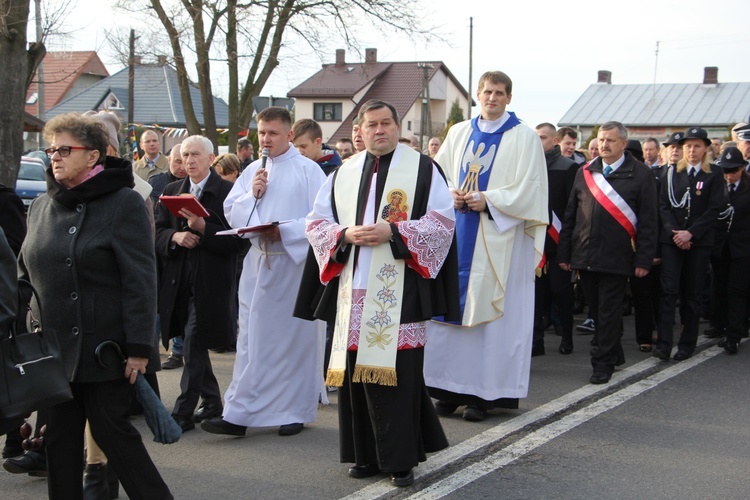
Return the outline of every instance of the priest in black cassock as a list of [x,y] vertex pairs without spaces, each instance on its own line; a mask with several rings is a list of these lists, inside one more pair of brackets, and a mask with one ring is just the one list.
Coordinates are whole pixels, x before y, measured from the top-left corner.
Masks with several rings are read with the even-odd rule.
[[427,319],[442,314],[458,319],[453,201],[441,170],[430,158],[398,143],[400,128],[396,108],[383,101],[367,101],[359,111],[358,122],[363,132],[366,149],[342,165],[324,184],[307,219],[307,235],[312,247],[306,274],[303,278],[294,315],[335,321],[336,327],[326,385],[339,387],[339,418],[341,462],[356,464],[347,471],[351,477],[362,478],[386,472],[395,486],[408,486],[414,482],[413,467],[426,459],[425,453],[437,451],[449,446],[424,384],[423,366]]

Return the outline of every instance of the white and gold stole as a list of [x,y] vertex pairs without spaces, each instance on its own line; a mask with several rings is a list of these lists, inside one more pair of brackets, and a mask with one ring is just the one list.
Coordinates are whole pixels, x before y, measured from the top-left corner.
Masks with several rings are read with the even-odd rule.
[[[397,379],[395,366],[404,286],[405,264],[403,260],[394,258],[389,243],[373,246],[370,268],[361,272],[368,272],[367,288],[362,312],[357,356],[352,378],[352,382],[373,383],[382,385],[397,386]],[[416,188],[420,155],[410,148],[397,147],[390,164],[386,181],[378,208],[376,222],[393,222],[410,219]],[[352,308],[352,288],[354,271],[356,263],[353,254],[340,275],[336,324],[326,385],[343,386]],[[335,181],[334,190],[339,224],[345,227],[355,226],[359,187],[366,155],[362,155],[362,162],[347,161],[340,167]]]

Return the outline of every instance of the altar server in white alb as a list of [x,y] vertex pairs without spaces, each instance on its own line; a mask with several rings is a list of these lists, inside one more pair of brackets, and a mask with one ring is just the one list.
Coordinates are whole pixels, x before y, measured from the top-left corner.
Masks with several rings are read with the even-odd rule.
[[481,105],[481,117],[454,125],[434,159],[445,171],[454,198],[462,320],[458,325],[437,317],[428,326],[428,342],[425,351],[425,379],[440,415],[448,415],[464,404],[463,418],[472,421],[484,420],[487,410],[494,408],[518,408],[518,398],[526,397],[528,391],[534,312],[534,289],[535,271],[542,257],[548,218],[548,188],[545,157],[538,135],[505,108],[511,102],[512,82],[505,73],[495,71],[485,73],[479,80],[477,95]]
[[291,143],[291,116],[285,108],[272,107],[264,110],[257,116],[260,147],[269,151],[266,168],[262,168],[263,160],[257,160],[246,168],[225,200],[224,209],[227,220],[234,229],[277,221],[288,221],[259,233],[248,233],[252,246],[244,261],[239,290],[239,334],[232,381],[226,393],[223,417],[204,421],[201,426],[206,431],[219,434],[244,435],[247,427],[280,426],[279,435],[292,435],[300,432],[304,424],[315,421],[322,382],[322,344],[316,323],[293,318],[292,313],[298,287],[309,245],[305,235],[305,217],[313,205],[317,193],[326,177],[316,163],[302,156]]

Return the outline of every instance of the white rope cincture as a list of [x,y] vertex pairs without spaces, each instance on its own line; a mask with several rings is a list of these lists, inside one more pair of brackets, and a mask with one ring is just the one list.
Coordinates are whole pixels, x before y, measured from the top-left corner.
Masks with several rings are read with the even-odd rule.
[[726,209],[719,214],[718,220],[724,220],[728,218],[730,219],[727,225],[727,232],[730,231],[735,211],[735,208],[730,204],[728,204]]
[[675,198],[673,186],[673,178],[675,167],[669,165],[667,172],[667,183],[668,195],[670,203],[673,208],[687,208],[689,219],[691,205],[690,186],[686,187],[686,191],[679,202]]

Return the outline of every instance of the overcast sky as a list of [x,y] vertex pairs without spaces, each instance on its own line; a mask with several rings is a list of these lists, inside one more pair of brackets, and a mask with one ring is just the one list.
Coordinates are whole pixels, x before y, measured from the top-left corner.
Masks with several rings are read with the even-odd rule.
[[[702,82],[704,66],[717,66],[719,82],[750,82],[750,67],[746,53],[750,40],[750,0],[662,0],[619,2],[584,0],[566,2],[562,0],[429,0],[428,9],[414,12],[429,24],[438,27],[447,43],[417,44],[393,35],[385,38],[373,29],[364,29],[356,34],[361,47],[376,47],[381,61],[442,60],[466,88],[469,69],[469,18],[473,17],[473,88],[482,71],[503,70],[514,80],[513,99],[509,109],[532,126],[544,121],[557,122],[588,86],[596,81],[598,69],[612,71],[612,83],[681,83]],[[113,12],[113,0],[71,0],[75,6],[64,27],[79,30],[65,41],[53,43],[51,49],[97,50],[111,74],[120,69],[105,42],[103,27],[116,25],[138,29],[143,20]],[[319,69],[321,62],[332,64],[338,44],[333,42],[316,53],[303,44],[290,41],[298,56],[284,60],[264,90],[263,95],[285,96],[286,92]],[[226,98],[226,77],[222,67],[213,72],[215,94]],[[358,55],[347,53],[347,62],[359,62]],[[655,53],[658,41],[659,46],[658,63]]]

